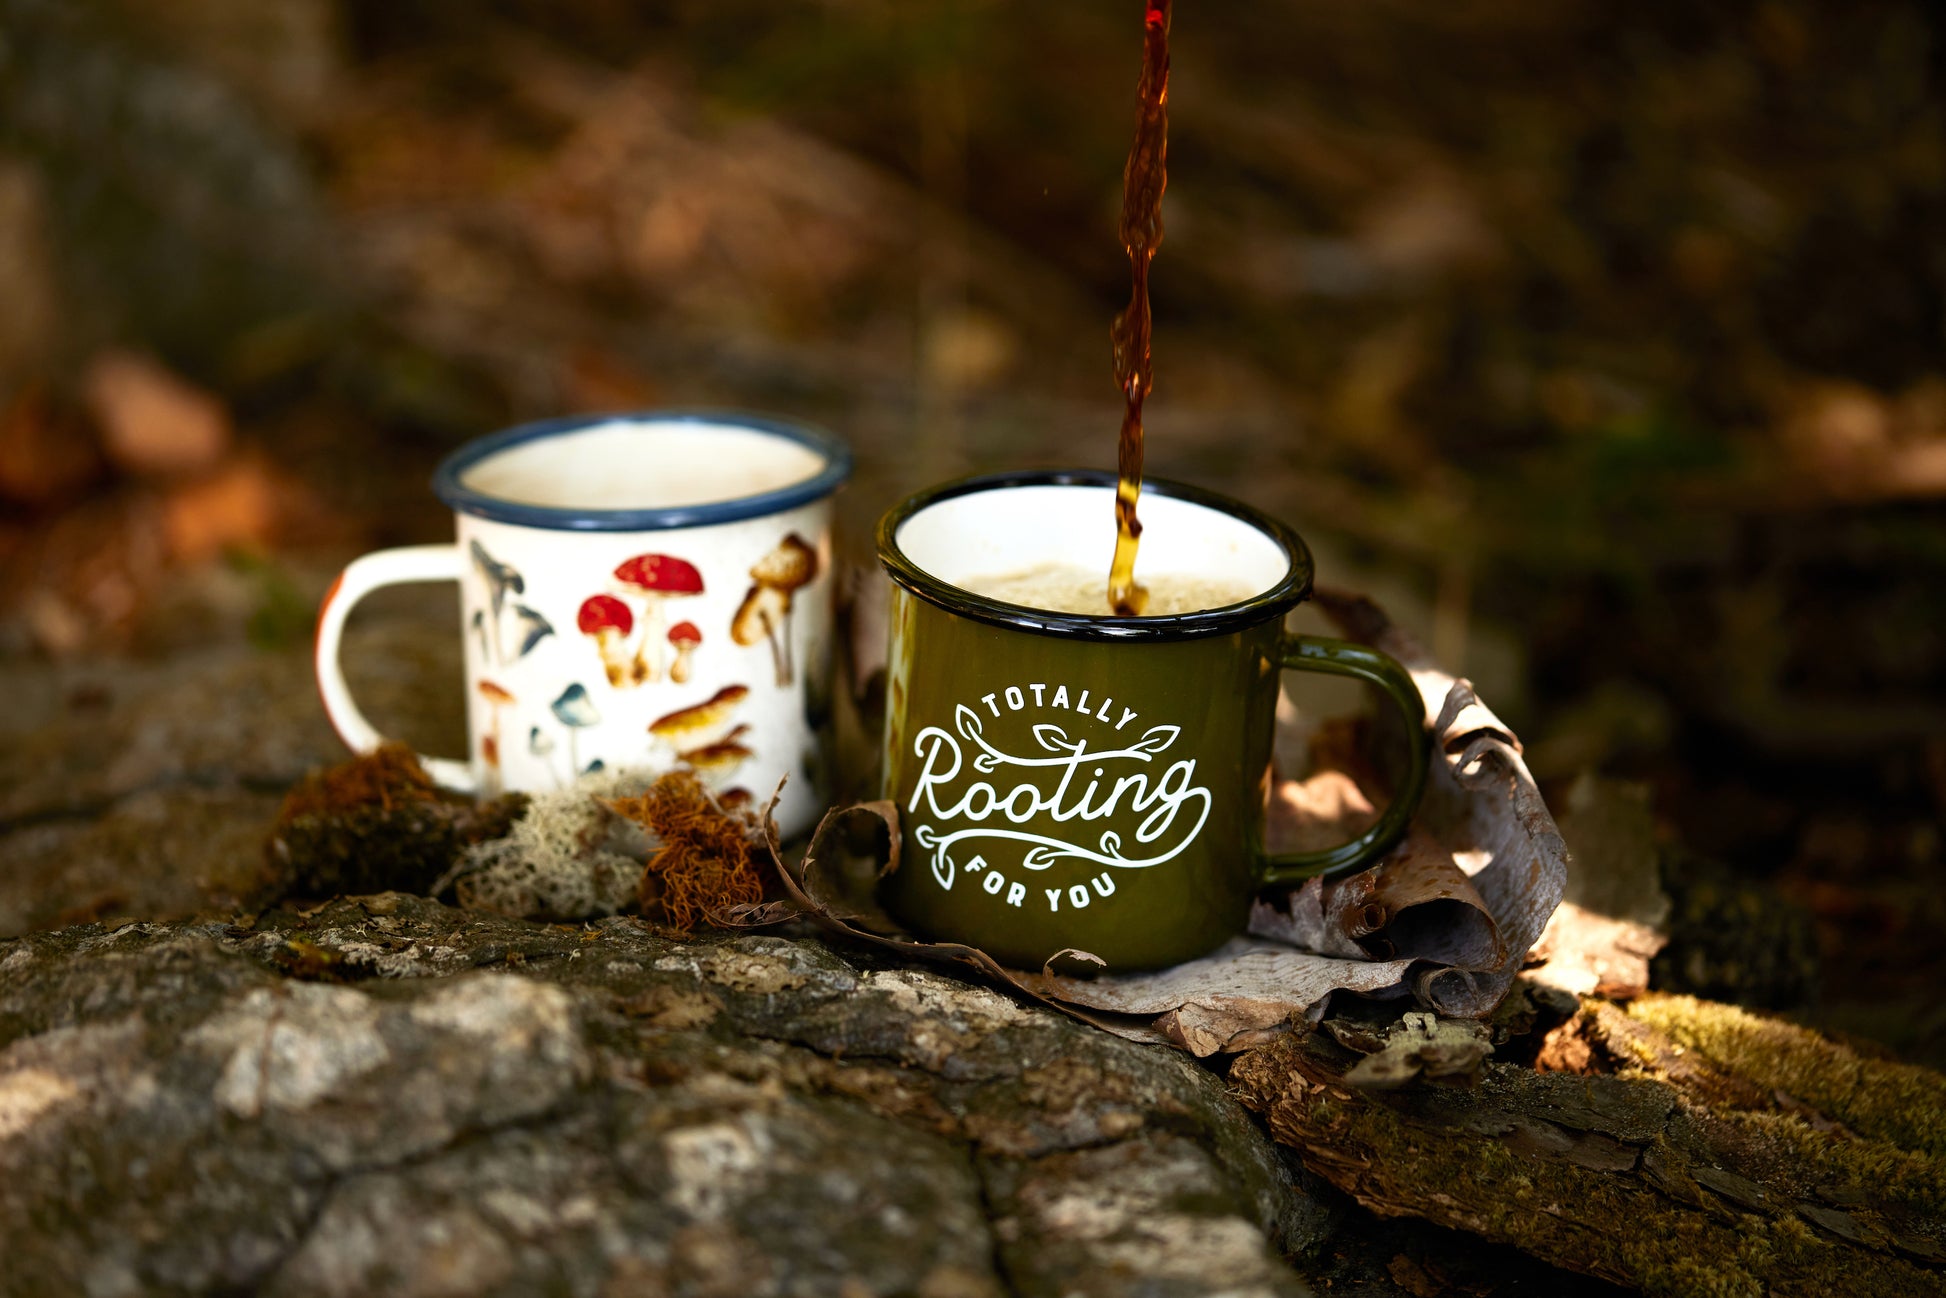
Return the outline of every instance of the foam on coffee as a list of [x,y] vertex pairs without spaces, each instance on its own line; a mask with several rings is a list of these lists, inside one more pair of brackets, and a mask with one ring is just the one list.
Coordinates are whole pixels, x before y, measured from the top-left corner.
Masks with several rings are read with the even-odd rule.
[[[964,590],[1000,601],[1045,611],[1107,617],[1116,615],[1101,572],[1074,564],[1052,561],[1009,573],[974,577],[958,583]],[[1220,576],[1166,573],[1157,575],[1143,574],[1143,584],[1148,593],[1143,616],[1173,616],[1231,605],[1251,598],[1257,591],[1243,582]]]

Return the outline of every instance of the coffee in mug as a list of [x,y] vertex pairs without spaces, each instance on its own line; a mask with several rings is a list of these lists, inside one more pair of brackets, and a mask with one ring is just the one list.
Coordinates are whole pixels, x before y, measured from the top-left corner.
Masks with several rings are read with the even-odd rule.
[[[960,584],[969,592],[1002,602],[1039,610],[1104,616],[1117,615],[1101,572],[1057,559],[1006,574],[973,577]],[[1199,611],[1247,601],[1254,592],[1238,581],[1212,575],[1144,572],[1143,586],[1146,593],[1145,616],[1166,616]]]

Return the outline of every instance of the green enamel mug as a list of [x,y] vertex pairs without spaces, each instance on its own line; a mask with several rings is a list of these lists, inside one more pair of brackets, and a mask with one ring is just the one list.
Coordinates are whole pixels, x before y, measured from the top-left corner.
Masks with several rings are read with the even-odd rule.
[[[1406,670],[1390,657],[1364,645],[1285,632],[1285,615],[1312,592],[1313,562],[1303,539],[1287,525],[1216,493],[1153,478],[1143,483],[1141,576],[1210,578],[1257,592],[1240,602],[1180,615],[1127,618],[1049,612],[973,594],[962,584],[1069,561],[1107,573],[1113,540],[1113,475],[1068,471],[988,475],[939,486],[906,499],[879,522],[877,552],[893,582],[885,743],[885,793],[900,809],[903,864],[881,884],[883,904],[916,935],[975,946],[1008,965],[1035,969],[1061,950],[1087,951],[1115,972],[1157,968],[1205,954],[1242,930],[1258,889],[1364,867],[1400,840],[1423,791],[1430,754],[1422,700]],[[1263,846],[1276,702],[1284,669],[1353,677],[1372,685],[1404,713],[1411,751],[1390,804],[1369,831],[1336,848],[1273,856]]]

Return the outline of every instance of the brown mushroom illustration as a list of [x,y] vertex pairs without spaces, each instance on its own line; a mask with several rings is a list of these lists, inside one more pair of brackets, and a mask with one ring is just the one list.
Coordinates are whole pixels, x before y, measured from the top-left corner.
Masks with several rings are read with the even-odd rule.
[[732,619],[731,638],[741,646],[755,645],[760,636],[770,643],[778,686],[789,686],[795,676],[790,622],[794,593],[818,577],[819,564],[816,550],[795,532],[787,534],[778,545],[749,570],[754,583]]
[[614,570],[614,578],[631,592],[643,598],[645,606],[642,633],[629,672],[634,682],[657,679],[660,665],[649,656],[660,658],[660,606],[665,599],[698,596],[705,590],[702,576],[693,564],[671,555],[644,554],[627,559]]
[[775,631],[783,625],[788,603],[786,595],[777,587],[757,583],[750,588],[733,616],[730,630],[732,639],[737,645],[750,646],[766,640],[771,648],[776,679],[780,685],[788,685],[791,679]]
[[628,683],[629,669],[622,643],[633,629],[634,618],[626,604],[611,595],[597,594],[586,599],[581,606],[577,618],[577,625],[582,634],[593,637],[611,685],[622,686]]
[[651,734],[671,745],[679,754],[721,740],[723,728],[728,726],[737,709],[750,692],[745,685],[726,686],[702,703],[668,713],[650,724],[648,729]]
[[739,740],[749,727],[740,724],[721,739],[709,744],[680,753],[677,758],[710,785],[716,785],[726,781],[746,760],[756,754]]
[[494,682],[483,679],[478,682],[477,690],[488,702],[490,713],[488,732],[482,739],[482,754],[486,764],[493,770],[489,782],[497,787],[500,762],[500,746],[501,708],[516,702],[515,696]]
[[689,679],[692,657],[702,638],[701,632],[694,622],[683,621],[671,628],[667,638],[675,650],[675,659],[670,668],[669,677],[674,683],[685,683]]

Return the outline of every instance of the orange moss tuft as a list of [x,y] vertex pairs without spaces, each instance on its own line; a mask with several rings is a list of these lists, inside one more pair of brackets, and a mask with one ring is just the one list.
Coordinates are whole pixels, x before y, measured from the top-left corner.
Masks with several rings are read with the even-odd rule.
[[646,863],[639,891],[644,914],[659,908],[670,927],[685,932],[739,904],[753,904],[764,899],[764,882],[752,857],[754,826],[749,818],[723,809],[691,772],[679,770],[660,777],[642,796],[612,800],[606,805],[658,838],[662,845]]
[[400,804],[443,801],[444,797],[409,746],[402,743],[385,743],[373,751],[304,778],[288,792],[278,815],[282,824],[304,815],[331,816],[375,806],[388,813]]

